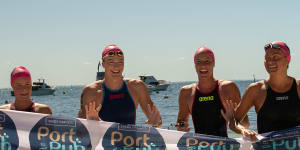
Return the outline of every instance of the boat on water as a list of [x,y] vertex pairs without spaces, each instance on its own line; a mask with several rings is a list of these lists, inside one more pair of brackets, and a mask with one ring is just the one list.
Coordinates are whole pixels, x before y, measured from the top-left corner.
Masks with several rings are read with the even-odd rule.
[[[45,83],[45,79],[38,79],[38,81],[37,82],[33,82],[32,88],[32,92],[31,96],[38,96],[49,95],[53,95],[56,89],[55,87],[49,86],[49,85]],[[12,91],[11,90],[11,95],[14,96],[14,92]]]
[[103,71],[99,71],[99,69],[101,65],[100,61],[99,61],[97,70],[96,81],[101,80],[105,79],[104,78],[105,72]]
[[140,81],[141,79],[147,86],[149,92],[156,91],[163,91],[167,90],[168,86],[170,85],[167,81],[163,80],[157,80],[154,76],[150,75],[142,75],[138,77],[140,77]]
[[[149,92],[156,91],[165,91],[168,87],[170,85],[167,81],[163,80],[157,80],[154,76],[148,75],[143,75],[139,76],[142,81],[146,84]],[[99,61],[97,69],[96,80],[96,81],[101,80],[103,80],[105,75],[105,71],[100,71],[101,62]]]

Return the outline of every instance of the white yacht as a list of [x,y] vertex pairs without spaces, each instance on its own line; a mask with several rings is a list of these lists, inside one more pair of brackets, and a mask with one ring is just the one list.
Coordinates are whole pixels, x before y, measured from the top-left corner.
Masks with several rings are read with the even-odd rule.
[[[38,96],[49,95],[53,95],[54,91],[55,93],[56,88],[54,87],[52,87],[48,85],[45,83],[45,79],[38,79],[38,82],[33,82],[32,88],[32,92],[31,96]],[[11,90],[11,95],[14,96],[14,92],[12,91]]]
[[38,82],[33,82],[32,91],[32,96],[50,95],[53,95],[54,91],[55,93],[56,88],[48,85],[45,83],[45,79],[38,79]]
[[165,91],[168,87],[170,85],[167,81],[163,80],[157,80],[154,76],[148,75],[142,75],[138,77],[140,77],[140,81],[141,79],[147,86],[148,87],[148,91]]

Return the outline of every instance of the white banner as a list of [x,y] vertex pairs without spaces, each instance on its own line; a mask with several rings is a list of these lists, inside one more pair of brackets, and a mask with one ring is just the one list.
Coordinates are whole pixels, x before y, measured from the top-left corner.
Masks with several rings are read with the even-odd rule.
[[240,138],[234,139],[190,133],[176,131],[163,129],[158,129],[144,126],[126,125],[115,123],[100,121],[92,121],[83,119],[58,117],[48,115],[25,112],[6,110],[0,110],[0,149],[3,150],[95,150],[164,150],[166,149],[177,150],[248,150],[252,149],[259,150],[291,150],[300,149],[300,126],[292,129],[269,133],[259,136],[259,141],[254,143]]

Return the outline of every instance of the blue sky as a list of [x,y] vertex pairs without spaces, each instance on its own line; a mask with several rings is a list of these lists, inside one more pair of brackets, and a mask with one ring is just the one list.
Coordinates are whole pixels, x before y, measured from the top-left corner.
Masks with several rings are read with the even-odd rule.
[[118,45],[125,52],[125,77],[136,78],[142,74],[153,74],[156,78],[171,81],[195,81],[197,78],[193,63],[193,55],[197,48],[204,45],[211,48],[215,54],[216,59],[215,76],[218,79],[235,80],[252,79],[252,74],[261,79],[268,77],[263,65],[264,53],[263,47],[266,43],[276,40],[284,40],[291,49],[292,58],[288,74],[295,77],[300,77],[299,63],[300,49],[300,32],[299,5],[300,1],[259,0],[249,1],[179,1],[174,0],[156,1],[129,0],[125,1],[109,1],[91,0],[87,1],[77,0],[26,0],[22,1],[10,0],[0,0],[0,71],[0,88],[10,87],[10,73],[15,66],[24,65],[32,72],[33,81],[41,77],[46,79],[51,85],[82,85],[94,82],[98,63],[100,59],[102,49],[107,45],[113,43]]

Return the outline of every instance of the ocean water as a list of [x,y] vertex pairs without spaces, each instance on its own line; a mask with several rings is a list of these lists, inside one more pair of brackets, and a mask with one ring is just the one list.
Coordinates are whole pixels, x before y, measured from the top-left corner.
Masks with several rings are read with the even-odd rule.
[[[47,96],[32,96],[32,99],[36,102],[46,104],[50,106],[54,115],[57,116],[72,117],[76,117],[80,107],[80,96],[82,91],[83,85],[79,85],[77,86],[60,86],[56,87],[55,96],[51,95]],[[151,93],[151,98],[158,108],[161,114],[163,120],[162,129],[176,130],[172,125],[176,122],[177,118],[178,110],[178,97],[181,86],[188,85],[194,82],[172,82],[166,91],[154,92]],[[6,99],[10,103],[14,101],[14,97],[10,95],[11,88],[7,88],[5,89],[0,89],[0,104],[4,104]],[[248,115],[250,122],[250,129],[256,130],[256,114],[253,107],[249,110]],[[243,81],[235,81],[239,88],[242,95],[250,83],[254,82],[250,80],[245,80]],[[137,115],[136,122],[137,125],[144,125],[146,118],[144,114],[139,107],[137,111]],[[242,137],[234,133],[228,128],[229,137],[237,138],[235,137]],[[189,125],[191,129],[190,132],[194,132],[191,116],[189,120]],[[164,98],[167,94],[168,98]]]

